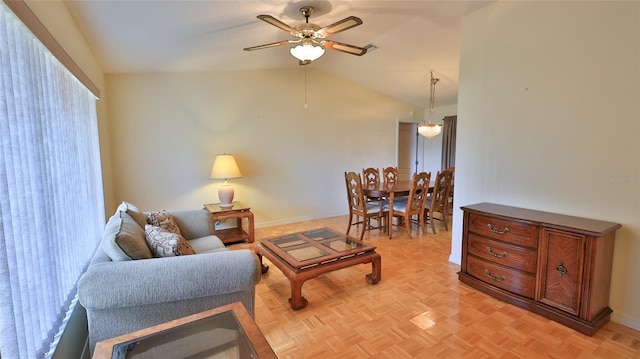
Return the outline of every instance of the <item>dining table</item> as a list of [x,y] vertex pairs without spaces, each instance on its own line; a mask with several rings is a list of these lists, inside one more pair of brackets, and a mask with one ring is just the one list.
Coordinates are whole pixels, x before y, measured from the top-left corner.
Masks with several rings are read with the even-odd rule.
[[[394,199],[398,197],[408,196],[410,193],[412,181],[408,180],[401,180],[394,182],[380,182],[376,184],[363,184],[363,192],[367,197],[376,198],[388,198],[389,204],[388,226],[387,229],[390,240],[392,236],[393,211],[392,211]],[[429,186],[429,192],[432,192],[434,187],[435,181],[430,181]]]

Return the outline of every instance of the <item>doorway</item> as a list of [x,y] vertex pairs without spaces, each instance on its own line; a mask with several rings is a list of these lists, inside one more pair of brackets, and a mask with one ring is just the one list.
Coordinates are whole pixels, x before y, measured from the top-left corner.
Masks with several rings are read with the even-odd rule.
[[422,161],[420,154],[423,152],[423,141],[419,141],[417,129],[418,123],[405,120],[398,120],[397,137],[397,149],[396,151],[397,157],[396,161],[400,180],[411,180],[414,173],[421,171]]

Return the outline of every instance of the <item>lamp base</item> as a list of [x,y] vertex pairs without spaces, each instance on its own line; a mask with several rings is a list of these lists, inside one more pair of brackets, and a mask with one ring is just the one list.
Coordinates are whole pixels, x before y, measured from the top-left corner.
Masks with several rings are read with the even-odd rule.
[[233,203],[234,191],[232,187],[225,180],[225,183],[219,188],[218,193],[220,201],[220,207],[224,209],[228,209],[233,207]]

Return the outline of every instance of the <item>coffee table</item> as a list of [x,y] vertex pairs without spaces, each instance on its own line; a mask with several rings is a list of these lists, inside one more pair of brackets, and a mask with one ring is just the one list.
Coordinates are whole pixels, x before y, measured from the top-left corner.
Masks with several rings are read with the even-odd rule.
[[[359,241],[351,237],[329,228],[319,228],[262,240],[256,250],[261,262],[263,256],[270,260],[274,265],[280,269],[289,280],[291,285],[291,296],[289,302],[293,310],[305,308],[309,302],[301,295],[302,286],[306,280],[314,278],[321,274],[359,264],[372,263],[372,272],[366,275],[366,281],[370,284],[377,284],[381,279],[381,256],[375,252],[376,247]],[[269,268],[263,263],[263,273]]]

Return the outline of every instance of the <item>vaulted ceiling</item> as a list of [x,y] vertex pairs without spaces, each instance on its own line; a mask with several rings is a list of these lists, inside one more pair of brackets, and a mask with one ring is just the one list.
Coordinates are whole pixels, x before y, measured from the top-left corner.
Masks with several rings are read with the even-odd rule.
[[286,32],[256,18],[260,14],[270,15],[291,26],[304,22],[304,18],[299,11],[302,6],[313,6],[315,10],[309,21],[322,27],[352,15],[363,19],[363,24],[331,36],[332,40],[359,46],[373,45],[377,47],[360,57],[327,49],[325,55],[308,66],[345,78],[419,106],[428,107],[430,70],[440,80],[436,88],[436,105],[457,104],[461,24],[462,16],[495,1],[406,1],[262,0],[258,1],[228,0],[187,1],[179,0],[93,0],[75,1],[65,0],[66,5],[77,24],[86,35],[89,43],[107,73],[222,71],[299,68],[298,61],[290,55],[288,49],[293,46],[282,46],[248,52],[242,48],[291,39]]

